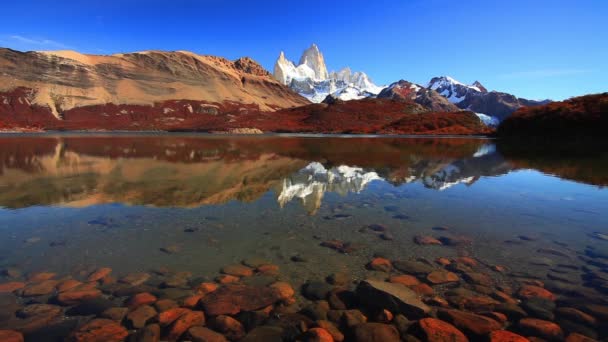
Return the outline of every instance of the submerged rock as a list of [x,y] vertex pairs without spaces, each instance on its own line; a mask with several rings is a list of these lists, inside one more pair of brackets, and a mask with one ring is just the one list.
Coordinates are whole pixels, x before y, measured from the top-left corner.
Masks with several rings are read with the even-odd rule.
[[419,299],[418,294],[404,285],[368,279],[360,282],[356,290],[357,295],[362,304],[370,308],[385,309],[397,314],[402,313],[409,318],[420,318],[427,314],[431,309]]
[[242,285],[226,285],[207,295],[201,301],[205,313],[212,316],[223,315],[231,315],[239,313],[241,311],[251,311],[263,308],[273,304],[280,299],[277,293],[274,289],[266,287],[258,287]]
[[414,333],[425,341],[430,342],[468,342],[467,337],[462,332],[452,325],[439,319],[431,318],[424,318],[414,325]]

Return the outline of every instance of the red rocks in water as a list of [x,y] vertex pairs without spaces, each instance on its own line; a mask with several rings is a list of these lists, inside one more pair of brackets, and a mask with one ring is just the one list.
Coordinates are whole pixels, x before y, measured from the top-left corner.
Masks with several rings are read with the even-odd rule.
[[39,296],[43,295],[47,295],[53,293],[58,282],[58,281],[50,279],[28,285],[21,290],[21,295],[25,297]]
[[150,274],[146,273],[130,273],[124,277],[119,280],[120,283],[123,283],[128,284],[132,286],[136,286],[140,285],[144,283],[150,278]]
[[211,316],[222,315],[230,315],[239,313],[241,311],[254,311],[272,305],[280,299],[275,289],[264,287],[258,287],[242,285],[226,285],[204,297],[201,302],[206,313]]
[[279,300],[285,301],[289,300],[293,298],[295,294],[295,291],[289,283],[285,282],[278,282],[271,284],[269,287],[275,290],[276,295]]
[[427,275],[427,279],[430,283],[435,284],[441,284],[460,281],[459,280],[459,276],[454,273],[442,270],[437,270],[439,271],[434,271],[430,273]]
[[467,312],[457,310],[445,309],[440,309],[438,312],[438,317],[453,324],[456,327],[468,334],[478,336],[482,336],[488,334],[493,331],[502,329],[502,324],[490,318],[483,316]]
[[337,240],[328,240],[330,241],[325,241],[320,244],[321,246],[330,248],[335,250],[341,253],[346,254],[354,252],[357,248],[352,244],[348,242],[344,242]]
[[256,270],[260,273],[267,275],[278,275],[279,273],[279,268],[277,265],[271,264],[265,264],[257,267]]
[[480,285],[488,287],[492,286],[494,283],[493,279],[487,275],[483,273],[475,272],[465,272],[463,276],[466,281],[472,284]]
[[131,327],[138,329],[142,328],[153,318],[157,315],[156,310],[148,305],[142,305],[128,313],[126,317]]
[[248,277],[253,275],[253,269],[250,268],[246,266],[238,264],[234,264],[236,265],[231,265],[223,267],[221,271],[222,273],[238,277]]
[[11,330],[0,330],[0,341],[5,342],[24,342],[24,338],[23,336],[20,332]]
[[364,323],[354,327],[354,341],[359,342],[375,341],[392,342],[399,342],[400,340],[399,333],[396,328],[392,325],[379,323]]
[[414,242],[419,245],[442,245],[442,242],[435,238],[430,236],[418,236],[414,237]]
[[23,288],[27,285],[26,284],[22,282],[9,282],[1,284],[0,285],[0,293],[7,293],[15,291]]
[[416,326],[418,334],[427,342],[469,342],[466,336],[454,326],[441,320],[433,318],[425,318],[420,320],[419,320]]
[[229,275],[221,275],[216,278],[216,281],[221,284],[230,284],[235,283],[240,281],[240,278],[235,276]]
[[378,271],[384,272],[388,272],[392,269],[392,265],[391,262],[387,259],[379,257],[376,257],[367,265],[368,269]]
[[474,259],[470,257],[459,257],[454,260],[454,261],[458,263],[461,263],[467,266],[472,267],[476,267],[478,264],[478,262]]
[[179,339],[187,330],[194,326],[204,325],[205,321],[205,317],[202,311],[188,311],[177,319],[171,326],[167,335],[167,339],[170,341],[174,341]]
[[434,292],[433,288],[428,285],[424,283],[420,283],[420,284],[412,286],[410,286],[411,289],[418,294],[424,296],[432,295],[435,293]]
[[535,336],[543,338],[549,340],[559,340],[563,339],[563,332],[561,328],[556,324],[552,322],[533,318],[524,318],[519,321],[518,325],[518,329],[523,333],[527,335]]
[[192,296],[186,297],[182,302],[182,306],[190,309],[194,309],[196,307],[203,296],[204,295],[194,295]]
[[490,335],[490,342],[526,342],[530,341],[528,339],[524,337],[509,331],[503,330],[496,330],[498,331],[493,331]]
[[127,329],[126,329],[119,324],[111,320],[105,319],[95,319],[82,326],[72,333],[68,339],[68,341],[75,342],[121,342],[127,337],[128,333]]
[[31,304],[24,307],[17,312],[17,316],[23,318],[27,318],[36,316],[41,317],[41,316],[52,317],[60,315],[62,312],[62,308],[58,306],[54,305],[46,304]]
[[98,281],[104,278],[109,275],[112,271],[112,269],[111,268],[103,267],[105,268],[100,268],[92,273],[91,273],[87,279],[87,281],[91,282]]
[[404,285],[409,287],[410,286],[420,285],[420,281],[415,277],[410,275],[397,275],[395,276],[391,276],[388,281],[392,283],[396,283]]
[[76,287],[75,289],[64,292],[58,294],[57,299],[58,302],[63,305],[75,305],[83,301],[101,296],[101,291],[96,289],[87,290],[87,289],[82,290],[78,290]]
[[180,317],[188,312],[192,311],[190,310],[185,308],[175,307],[162,312],[158,314],[157,319],[158,323],[162,326],[168,326]]
[[230,340],[239,340],[244,337],[245,333],[245,329],[241,323],[235,319],[229,316],[221,315],[215,318],[212,323],[214,329],[220,332],[226,336]]
[[203,282],[205,283],[202,283],[195,289],[197,293],[199,293],[205,295],[214,291],[217,290],[218,286],[217,284],[208,282]]
[[126,303],[130,310],[136,309],[138,306],[153,304],[157,299],[155,296],[147,292],[142,292],[144,293],[139,293],[131,297]]
[[446,266],[451,264],[451,261],[448,259],[444,257],[440,257],[435,260],[436,263],[443,266]]
[[66,279],[68,280],[61,281],[56,287],[58,292],[63,292],[74,289],[75,288],[82,285],[83,284],[79,281],[72,279]]
[[597,342],[597,340],[591,338],[578,333],[571,333],[566,337],[565,342]]
[[223,335],[216,332],[212,330],[202,326],[195,326],[188,329],[188,339],[194,342],[229,342]]
[[318,327],[319,328],[314,328],[310,329],[305,333],[304,337],[304,341],[311,342],[334,342],[334,339],[332,335],[325,329]]
[[556,316],[564,318],[570,320],[574,322],[581,323],[590,326],[596,326],[597,322],[597,319],[590,315],[579,310],[574,308],[564,307],[560,307],[555,310]]
[[331,322],[326,320],[319,320],[315,322],[317,326],[326,330],[332,336],[333,340],[337,342],[341,342],[344,340],[344,336],[340,330]]
[[549,291],[541,287],[533,285],[523,285],[517,293],[520,298],[527,299],[538,297],[554,301],[556,300],[556,296]]
[[32,274],[26,279],[30,282],[41,282],[47,280],[53,279],[56,275],[56,273],[48,272],[41,272],[33,274]]
[[491,268],[493,271],[501,273],[505,273],[507,269],[506,268],[505,266],[498,265],[495,265],[491,266]]

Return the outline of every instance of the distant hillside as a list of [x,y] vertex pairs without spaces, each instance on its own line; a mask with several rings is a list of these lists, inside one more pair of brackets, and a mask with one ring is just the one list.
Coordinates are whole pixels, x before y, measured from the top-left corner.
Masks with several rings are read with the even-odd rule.
[[608,129],[608,93],[590,95],[573,98],[562,102],[554,102],[541,106],[521,108],[501,123],[496,134],[502,136],[576,136],[585,137],[589,136],[606,137]]

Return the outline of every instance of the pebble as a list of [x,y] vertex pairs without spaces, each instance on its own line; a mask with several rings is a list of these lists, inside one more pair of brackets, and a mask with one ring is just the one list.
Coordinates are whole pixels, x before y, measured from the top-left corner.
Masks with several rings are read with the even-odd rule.
[[523,334],[535,336],[543,338],[550,340],[559,340],[563,339],[563,334],[562,330],[558,325],[554,323],[549,321],[532,318],[522,318],[518,324],[518,328]]
[[491,333],[489,337],[490,342],[527,342],[530,341],[526,338],[522,336],[509,331],[503,330],[496,330]]
[[484,316],[458,310],[444,309],[440,309],[437,314],[439,318],[452,324],[457,328],[468,334],[474,335],[480,337],[488,334],[493,331],[498,330],[502,328],[502,324],[490,318]]
[[132,286],[137,286],[145,283],[151,277],[150,274],[141,272],[143,273],[131,273],[123,277],[118,282],[123,283],[128,284]]
[[111,268],[103,267],[105,268],[100,268],[95,271],[88,276],[87,281],[89,282],[93,282],[98,281],[104,278],[109,275],[112,271],[112,269]]
[[253,269],[249,267],[243,265],[237,264],[226,266],[221,269],[222,273],[238,277],[248,277],[253,275]]
[[520,288],[517,294],[520,298],[529,299],[534,297],[538,297],[548,299],[552,301],[556,301],[556,296],[549,291],[541,287],[532,285],[525,285]]
[[24,338],[23,336],[20,332],[12,330],[0,330],[0,341],[7,342],[24,342]]
[[367,268],[371,270],[379,271],[384,272],[388,272],[392,269],[392,265],[390,261],[390,260],[384,258],[376,257],[369,264],[368,262]]
[[233,318],[229,316],[224,315],[220,315],[214,318],[212,322],[212,327],[217,331],[221,333],[230,340],[238,340],[242,339],[245,335],[245,331],[244,327],[240,322]]
[[27,285],[26,284],[22,282],[6,282],[8,283],[4,283],[0,284],[0,293],[9,293],[23,288]]
[[400,340],[399,332],[397,330],[393,325],[378,323],[366,323],[355,326],[353,334],[354,336],[354,341],[359,342],[377,341],[390,342],[399,342]]
[[82,326],[71,335],[69,340],[76,342],[105,341],[103,342],[118,342],[122,341],[127,337],[128,333],[127,329],[123,327],[119,324],[111,320],[105,319],[95,319]]
[[442,245],[442,242],[435,238],[430,236],[415,236],[414,238],[414,242],[419,245]]
[[132,328],[139,329],[143,328],[152,318],[156,317],[157,313],[155,309],[151,306],[147,305],[142,305],[129,312],[126,317],[127,321]]
[[436,285],[439,284],[443,284],[453,282],[458,282],[459,280],[459,276],[454,273],[442,270],[437,270],[439,271],[434,271],[428,274],[426,278],[429,282]]
[[452,325],[444,321],[433,318],[425,318],[418,321],[416,328],[418,336],[428,342],[468,342],[468,340],[462,332]]
[[130,310],[133,310],[140,306],[153,304],[157,299],[157,297],[147,292],[142,292],[144,293],[139,293],[131,297],[126,303]]
[[201,326],[195,326],[188,329],[188,338],[193,342],[229,342],[223,335],[205,327]]

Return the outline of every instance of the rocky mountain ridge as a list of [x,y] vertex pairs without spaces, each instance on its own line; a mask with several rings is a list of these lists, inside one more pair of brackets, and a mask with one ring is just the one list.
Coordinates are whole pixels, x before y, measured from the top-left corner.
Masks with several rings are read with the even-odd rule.
[[286,59],[284,52],[281,52],[274,66],[274,77],[283,84],[288,86],[301,95],[316,103],[322,102],[327,96],[331,95],[342,100],[346,100],[361,99],[367,97],[372,97],[378,94],[382,88],[374,84],[371,80],[368,75],[363,72],[352,72],[350,68],[346,67],[338,71],[333,71],[328,73],[324,57],[316,44],[312,44],[309,48],[305,50],[300,58],[298,65]]
[[72,51],[34,52],[23,52],[1,48],[0,53],[0,92],[9,92],[19,88],[32,89],[31,104],[49,108],[57,119],[61,119],[65,111],[88,106],[112,104],[147,105],[170,100],[190,100],[212,102],[230,101],[257,105],[264,111],[307,104],[306,100],[273,79],[266,70],[250,58],[242,58],[232,61],[220,57],[199,55],[185,51],[153,51],[108,55],[87,55]]
[[468,110],[495,118],[498,122],[503,120],[517,110],[522,107],[543,105],[551,101],[549,100],[538,101],[519,98],[511,94],[495,91],[488,91],[478,80],[469,86],[448,76],[433,77],[427,85],[427,88],[434,90],[461,109]]

